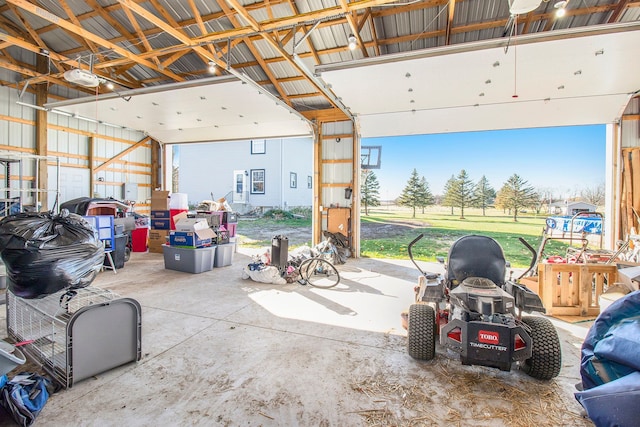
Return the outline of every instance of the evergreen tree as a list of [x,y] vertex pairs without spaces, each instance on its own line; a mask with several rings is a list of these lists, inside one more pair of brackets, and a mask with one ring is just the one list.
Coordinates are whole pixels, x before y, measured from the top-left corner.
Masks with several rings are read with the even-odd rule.
[[530,207],[535,207],[538,197],[533,187],[529,185],[527,181],[523,179],[516,174],[514,174],[506,182],[501,193],[504,192],[504,195],[501,195],[504,199],[505,206],[513,211],[513,215],[514,221],[517,221],[518,212],[523,208]]
[[403,191],[398,200],[398,202],[401,206],[405,206],[413,208],[413,218],[415,218],[416,208],[417,207],[421,206],[421,202],[422,194],[421,190],[420,179],[418,175],[417,170],[414,168],[412,173]]
[[380,186],[377,178],[375,174],[372,170],[368,169],[364,169],[362,172],[361,187],[361,202],[365,209],[365,215],[369,216],[368,215],[368,209],[370,205],[372,207],[380,205],[379,194],[379,190]]
[[443,206],[451,206],[451,215],[455,214],[454,213],[454,191],[456,184],[456,180],[453,174],[450,179],[445,183],[444,190],[444,197],[442,203]]
[[463,168],[456,178],[452,191],[452,201],[454,206],[461,208],[461,212],[460,219],[464,219],[464,211],[465,207],[473,206],[475,202],[474,185],[467,173]]
[[424,176],[420,179],[420,188],[421,198],[419,206],[422,210],[423,215],[425,212],[425,207],[433,205],[435,200],[433,195],[430,190],[429,185]]
[[493,201],[496,197],[496,193],[489,183],[488,179],[483,175],[481,179],[478,182],[475,188],[475,196],[476,206],[482,209],[483,217],[486,213],[486,209]]

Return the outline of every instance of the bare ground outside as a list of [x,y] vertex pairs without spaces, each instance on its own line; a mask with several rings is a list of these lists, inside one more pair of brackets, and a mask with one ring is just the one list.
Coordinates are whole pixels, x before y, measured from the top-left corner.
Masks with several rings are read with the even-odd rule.
[[[239,243],[253,245],[251,246],[269,245],[272,238],[278,235],[282,235],[288,238],[290,246],[310,245],[312,238],[312,229],[308,225],[297,227],[289,225],[284,226],[276,221],[266,223],[249,219],[242,219],[238,226]],[[412,229],[430,226],[427,222],[416,220],[414,221],[409,221],[365,223],[361,223],[361,239],[372,239],[389,238],[405,236]]]

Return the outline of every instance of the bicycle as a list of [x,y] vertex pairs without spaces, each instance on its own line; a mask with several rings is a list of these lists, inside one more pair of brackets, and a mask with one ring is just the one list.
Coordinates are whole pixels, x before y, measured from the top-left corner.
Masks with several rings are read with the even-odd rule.
[[323,257],[313,257],[307,258],[303,256],[290,257],[285,267],[281,272],[282,276],[290,283],[294,280],[303,285],[309,284],[314,287],[327,289],[337,286],[340,282],[340,276],[338,271],[334,265]]

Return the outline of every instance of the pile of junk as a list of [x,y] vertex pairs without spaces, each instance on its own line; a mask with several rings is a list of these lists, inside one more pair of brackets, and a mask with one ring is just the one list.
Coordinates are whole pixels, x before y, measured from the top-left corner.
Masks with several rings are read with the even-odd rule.
[[[48,212],[23,212],[10,215],[0,220],[0,255],[6,267],[8,293],[19,298],[36,300],[60,292],[67,292],[71,297],[79,289],[89,286],[103,266],[105,250],[96,230],[81,216],[64,210],[59,214]],[[0,404],[11,417],[21,426],[30,426],[43,408],[50,395],[58,389],[51,378],[32,372],[21,372],[9,379],[7,374],[26,361],[25,353],[21,351],[21,346],[31,344],[30,340],[12,344],[0,340]]]
[[135,246],[144,246],[146,251],[146,234],[138,236],[137,231],[148,228],[150,223],[148,217],[143,215],[137,214],[134,210],[134,202],[122,201],[112,198],[101,198],[81,197],[64,202],[60,206],[60,211],[66,210],[70,213],[82,216],[113,216],[114,236],[114,247],[111,248],[116,269],[123,268]]

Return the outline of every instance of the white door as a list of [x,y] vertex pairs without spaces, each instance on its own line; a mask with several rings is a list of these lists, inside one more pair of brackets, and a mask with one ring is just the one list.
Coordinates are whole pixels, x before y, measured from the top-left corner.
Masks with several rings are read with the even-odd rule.
[[[65,167],[60,167],[60,182],[58,187],[56,166],[48,166],[48,188],[54,190],[59,187],[60,195],[56,208],[56,212],[59,208],[59,204],[80,197],[91,197],[89,189],[89,169],[85,169]],[[56,191],[48,191],[48,208],[52,209],[55,203]]]
[[244,170],[234,170],[233,175],[233,203],[247,203],[247,176]]

